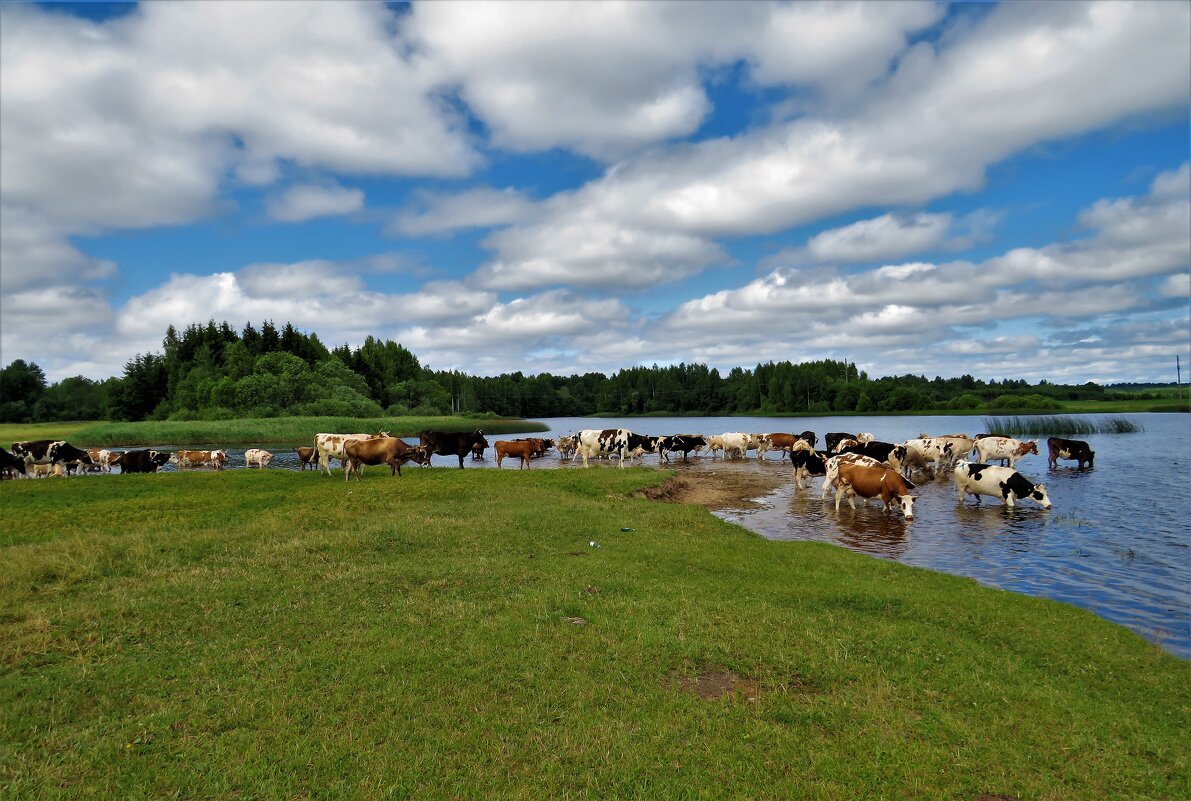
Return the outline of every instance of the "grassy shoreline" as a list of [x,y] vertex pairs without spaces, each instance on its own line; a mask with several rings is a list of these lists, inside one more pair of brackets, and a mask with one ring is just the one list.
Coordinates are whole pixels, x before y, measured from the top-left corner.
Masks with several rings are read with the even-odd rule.
[[[973,581],[866,557],[822,543],[766,541],[694,507],[646,501],[632,493],[665,480],[667,472],[637,468],[576,471],[415,470],[398,479],[373,473],[357,485],[291,471],[176,474],[0,484],[6,524],[0,535],[0,786],[11,799],[89,794],[98,797],[451,798],[635,797],[973,799],[985,793],[1030,798],[1188,797],[1191,665],[1082,609],[979,586]],[[692,692],[704,677],[735,677],[736,691],[715,699]]]
[[0,425],[0,442],[7,443],[15,440],[66,437],[76,446],[91,447],[157,445],[309,444],[318,432],[343,433],[389,431],[393,436],[406,437],[416,436],[421,430],[460,431],[482,430],[487,434],[499,435],[547,430],[543,424],[528,420],[496,418],[444,417],[351,418],[343,417],[280,417],[218,421],[148,421],[132,423],[101,422],[66,424],[45,424],[45,427]]

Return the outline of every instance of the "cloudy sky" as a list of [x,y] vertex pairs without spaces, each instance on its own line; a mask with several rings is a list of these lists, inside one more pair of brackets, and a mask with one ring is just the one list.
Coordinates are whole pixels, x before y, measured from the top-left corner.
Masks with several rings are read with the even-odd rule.
[[0,6],[0,361],[34,360],[53,378],[116,375],[133,353],[159,349],[165,327],[209,320],[291,322],[333,344],[358,344],[368,334],[399,340],[435,369],[569,373],[684,361],[727,367],[784,359],[849,358],[874,375],[913,373],[1069,381],[1172,380],[1176,354],[1191,363],[1191,3],[836,4],[447,2],[422,4],[165,3]]

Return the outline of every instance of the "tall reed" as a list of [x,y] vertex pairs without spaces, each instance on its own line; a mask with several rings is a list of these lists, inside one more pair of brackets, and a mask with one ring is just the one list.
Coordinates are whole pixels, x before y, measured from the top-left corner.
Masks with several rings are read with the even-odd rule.
[[1097,419],[1082,416],[1052,415],[1030,415],[989,418],[985,418],[985,431],[991,434],[1002,436],[1024,435],[1029,436],[1070,436],[1106,433],[1134,433],[1145,431],[1142,426],[1127,419],[1118,417]]

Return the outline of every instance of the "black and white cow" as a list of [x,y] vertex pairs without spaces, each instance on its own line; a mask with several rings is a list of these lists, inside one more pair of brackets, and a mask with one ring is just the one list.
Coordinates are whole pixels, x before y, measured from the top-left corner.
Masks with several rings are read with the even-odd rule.
[[11,472],[27,476],[27,466],[25,460],[0,447],[0,479],[8,477]]
[[875,440],[842,449],[840,454],[853,453],[870,457],[884,463],[894,470],[900,472],[902,462],[906,457],[906,450],[905,446]]
[[826,451],[796,450],[789,453],[793,465],[794,481],[794,490],[795,496],[801,488],[809,488],[811,477],[826,475],[826,460],[831,457]]
[[688,452],[695,451],[697,456],[701,450],[707,447],[708,443],[706,438],[700,435],[690,434],[682,434],[660,437],[661,442],[658,450],[661,461],[669,461],[668,452],[682,452],[684,461],[688,461]]
[[80,463],[88,465],[95,464],[88,452],[75,447],[63,440],[42,440],[36,441],[13,442],[13,453],[16,457],[24,460],[27,465],[34,464],[57,465],[55,464],[72,465]]
[[596,458],[602,455],[618,455],[620,459],[620,467],[623,468],[628,460],[645,454],[658,452],[662,438],[638,435],[626,429],[605,429],[603,430],[584,430],[579,432],[579,443],[576,453],[582,458],[584,467],[589,467],[588,458]]
[[843,440],[848,439],[856,439],[855,435],[850,433],[834,432],[825,434],[825,442],[826,450],[830,453],[836,453],[838,443]]
[[1071,440],[1054,437],[1047,439],[1048,451],[1048,466],[1052,468],[1056,467],[1059,459],[1073,460],[1078,462],[1079,469],[1083,469],[1086,462],[1088,468],[1093,467],[1095,452],[1091,450],[1087,442],[1078,440]]
[[121,473],[156,473],[158,468],[168,463],[171,457],[171,453],[148,449],[138,449],[127,451],[112,459],[111,464],[120,467]]
[[976,496],[978,504],[982,495],[1001,498],[1006,506],[1013,507],[1017,499],[1030,499],[1047,509],[1053,507],[1044,485],[1031,482],[1012,468],[975,463],[970,463],[961,459],[955,466],[954,473],[959,502],[962,503],[967,493]]

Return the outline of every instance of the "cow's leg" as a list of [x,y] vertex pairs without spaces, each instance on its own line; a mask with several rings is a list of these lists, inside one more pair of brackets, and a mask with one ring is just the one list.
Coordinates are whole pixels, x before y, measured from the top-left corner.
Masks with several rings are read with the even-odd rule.
[[464,468],[464,454],[459,452],[458,456],[459,464],[459,468],[462,469]]

